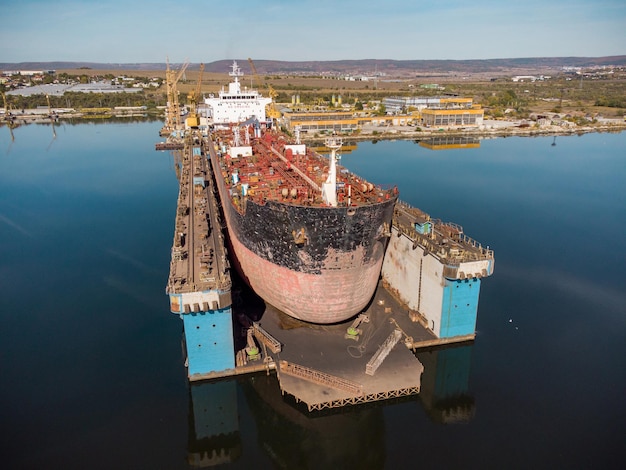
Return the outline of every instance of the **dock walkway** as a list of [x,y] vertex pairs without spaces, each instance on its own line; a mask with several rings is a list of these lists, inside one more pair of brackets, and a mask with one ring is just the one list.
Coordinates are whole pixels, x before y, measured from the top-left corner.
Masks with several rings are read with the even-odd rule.
[[180,186],[170,267],[170,273],[166,290],[170,297],[171,310],[175,313],[205,312],[230,306],[231,301],[230,293],[231,285],[228,261],[225,250],[218,203],[212,182],[212,170],[206,159],[201,140],[196,141],[190,133],[185,140],[179,179]]

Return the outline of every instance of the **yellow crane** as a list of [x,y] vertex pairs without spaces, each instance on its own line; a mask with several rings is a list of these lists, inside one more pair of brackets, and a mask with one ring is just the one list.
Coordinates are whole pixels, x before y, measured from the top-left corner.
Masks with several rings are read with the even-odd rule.
[[56,120],[57,118],[57,113],[52,110],[50,99],[48,94],[46,94],[46,98],[47,102],[49,115],[47,116],[52,120]]
[[4,92],[2,92],[3,101],[4,107],[4,116],[5,120],[12,120],[12,114],[13,106],[8,104],[8,101],[6,96]]
[[201,87],[204,68],[204,64],[201,62],[200,67],[199,76],[194,91],[188,94],[188,99],[190,106],[190,110],[189,115],[186,120],[186,128],[197,128],[200,124],[200,119],[197,111],[198,101],[200,99],[201,91]]
[[182,127],[180,116],[180,111],[178,97],[177,83],[180,79],[189,65],[188,60],[184,63],[179,71],[174,70],[170,68],[169,59],[166,59],[166,79],[167,101],[167,109],[165,125],[161,131],[161,135],[168,135],[173,132],[171,131],[180,130]]
[[[278,94],[272,86],[272,85],[268,83],[268,94],[272,101],[267,107],[267,116],[273,119],[280,119],[281,115],[280,111],[276,108],[275,103],[275,99]],[[250,65],[255,81],[259,82],[258,78],[258,74],[252,58],[247,58]],[[256,85],[260,87],[260,84]]]

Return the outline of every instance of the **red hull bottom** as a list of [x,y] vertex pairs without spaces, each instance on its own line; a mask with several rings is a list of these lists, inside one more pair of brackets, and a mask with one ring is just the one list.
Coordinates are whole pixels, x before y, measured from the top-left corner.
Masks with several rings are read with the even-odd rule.
[[240,243],[234,236],[230,238],[238,263],[243,275],[253,290],[268,303],[294,318],[313,323],[326,324],[340,322],[352,317],[361,311],[372,298],[378,282],[384,255],[382,244],[377,247],[373,263],[350,268],[330,269],[323,270],[321,274],[309,274],[295,271],[279,266],[260,257]]

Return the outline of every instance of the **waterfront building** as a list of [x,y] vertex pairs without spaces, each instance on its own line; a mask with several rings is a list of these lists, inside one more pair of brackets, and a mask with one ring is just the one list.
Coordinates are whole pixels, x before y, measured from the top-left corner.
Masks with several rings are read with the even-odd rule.
[[439,126],[442,127],[476,127],[482,125],[484,116],[484,112],[479,105],[473,104],[472,98],[448,96],[442,97],[413,97],[392,96],[383,99],[383,103],[388,114],[405,114],[409,112],[410,108],[415,108],[419,113],[422,125],[429,127]]
[[288,128],[292,130],[298,125],[302,132],[312,131],[351,132],[357,129],[359,124],[359,119],[350,111],[339,112],[311,112],[303,113],[299,112],[293,113],[286,113],[284,116]]

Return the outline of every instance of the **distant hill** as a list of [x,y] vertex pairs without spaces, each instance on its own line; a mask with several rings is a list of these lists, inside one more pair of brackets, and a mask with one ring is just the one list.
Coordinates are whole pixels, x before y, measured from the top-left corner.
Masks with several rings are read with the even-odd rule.
[[[317,74],[324,72],[350,74],[370,74],[377,72],[389,75],[406,75],[414,73],[427,74],[440,74],[459,73],[474,74],[478,73],[495,75],[538,71],[557,70],[564,67],[626,66],[626,55],[594,57],[557,57],[468,60],[404,60],[376,59],[321,61],[299,61],[253,60],[259,74],[284,74],[288,73]],[[96,70],[143,70],[148,71],[165,70],[166,63],[104,63],[57,61],[48,62],[0,63],[0,70],[56,70],[86,68]],[[205,64],[205,72],[225,73],[230,70],[232,59],[211,62]],[[244,72],[251,73],[246,59],[236,59]],[[198,69],[200,64],[190,64],[189,69]],[[171,64],[173,68],[178,68],[182,64]]]

